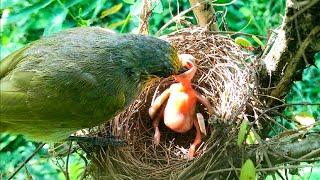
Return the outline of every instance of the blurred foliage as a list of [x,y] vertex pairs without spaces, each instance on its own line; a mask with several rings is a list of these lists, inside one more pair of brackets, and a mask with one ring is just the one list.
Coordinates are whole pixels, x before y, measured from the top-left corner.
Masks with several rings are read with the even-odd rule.
[[[225,18],[227,23],[227,28],[224,30],[230,30],[238,32],[239,31],[249,33],[251,34],[264,35],[266,36],[269,30],[277,27],[282,20],[281,16],[284,15],[285,5],[285,1],[283,0],[276,1],[276,0],[267,1],[263,0],[258,0],[248,1],[242,0],[244,1],[237,1],[233,4],[226,7],[224,6],[219,6],[215,9],[221,14],[220,18]],[[223,4],[225,1],[223,0],[219,0],[215,3],[219,3]]]
[[[320,67],[320,51],[315,56],[315,62],[316,66],[310,66],[303,71],[302,77],[301,81],[294,82],[289,93],[286,97],[286,101],[288,104],[301,103],[320,103],[320,69],[316,67],[319,67]],[[269,134],[270,136],[274,136],[285,130],[280,126],[284,126],[288,129],[295,129],[303,126],[304,125],[308,125],[312,124],[316,121],[320,121],[320,110],[319,106],[313,105],[295,105],[293,106],[289,106],[284,110],[283,115],[285,116],[281,116],[276,117],[277,122],[278,124],[274,126],[272,130]],[[320,124],[311,128],[308,132],[320,132]]]
[[[0,9],[1,17],[0,24],[1,40],[0,45],[1,51],[1,60],[10,53],[20,48],[26,44],[36,40],[43,36],[47,36],[65,29],[78,26],[98,26],[115,30],[121,33],[132,32],[137,32],[140,21],[139,16],[142,6],[142,0],[0,0]],[[243,32],[258,35],[267,36],[268,30],[277,28],[282,20],[281,15],[284,15],[285,0],[272,0],[270,1],[258,0],[247,1],[243,0],[238,0],[231,4],[225,4],[232,1],[222,0],[214,1],[220,30],[224,30],[238,32]],[[0,136],[0,169],[1,177],[6,178],[13,173],[15,168],[33,152],[39,144],[25,140],[22,136],[16,136],[3,133]],[[16,176],[17,179],[26,179],[29,175],[36,179],[65,179],[64,173],[66,157],[53,157],[49,155],[49,146],[45,146]],[[312,66],[306,69],[303,74],[303,80],[295,83],[287,97],[287,103],[302,102],[319,103],[320,99],[320,70]],[[150,26],[149,29],[151,35],[156,35],[160,28],[171,20],[174,16],[191,7],[187,0],[158,0],[152,3],[153,12],[149,19]],[[320,116],[319,111],[316,106],[290,106],[284,111],[284,115],[288,118],[278,117],[279,123],[289,128],[296,128],[297,124],[292,122],[291,119],[308,117],[310,119],[319,120]],[[74,153],[70,156],[69,169],[69,173],[72,179],[78,179],[82,174],[85,167],[85,163],[78,153]],[[196,22],[196,21],[191,11],[183,17],[163,30],[159,35],[166,34]],[[281,132],[281,128],[276,125],[270,134],[271,136]],[[262,44],[259,40],[245,36],[254,45]],[[316,57],[317,66],[320,67],[320,56],[319,53]],[[302,176],[308,177],[310,171],[301,172]],[[319,174],[320,170],[313,169],[313,174]],[[233,39],[239,35],[234,35]]]
[[[26,140],[21,136],[10,135],[6,133],[1,133],[0,136],[1,143],[0,144],[0,170],[1,178],[7,179],[23,161],[29,157],[35,150],[40,144],[39,143],[31,142]],[[66,163],[66,156],[63,157],[59,156],[52,157],[49,153],[49,145],[45,145],[26,165],[25,168],[21,169],[15,177],[17,179],[26,179],[28,176],[28,174],[35,179],[64,179],[65,176],[62,170],[65,170]],[[69,158],[69,171],[70,179],[79,179],[82,175],[84,171],[85,167],[85,163],[81,157],[77,153],[73,153]]]
[[[288,177],[288,179],[293,180],[319,180],[320,174],[320,162],[316,162],[312,164],[318,167],[308,167],[297,169],[285,170],[281,170],[277,171],[280,173],[278,174],[275,174],[276,179],[283,179],[283,177]],[[272,175],[270,175],[266,177],[266,180],[273,180],[273,179]],[[309,165],[306,163],[301,163],[301,165]],[[282,177],[279,176],[279,174],[281,175]]]

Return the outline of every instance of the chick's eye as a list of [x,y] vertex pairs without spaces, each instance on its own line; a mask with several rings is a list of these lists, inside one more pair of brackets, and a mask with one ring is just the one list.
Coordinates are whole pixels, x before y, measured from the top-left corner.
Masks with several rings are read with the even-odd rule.
[[191,62],[187,62],[186,67],[190,69],[194,66],[193,65]]

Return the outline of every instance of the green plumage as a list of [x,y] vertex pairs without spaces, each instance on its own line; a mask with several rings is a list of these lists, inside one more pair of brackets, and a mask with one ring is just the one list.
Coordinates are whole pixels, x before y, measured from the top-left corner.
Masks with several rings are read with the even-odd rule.
[[63,140],[75,131],[83,128],[92,127],[110,119],[134,100],[145,82],[151,76],[157,76],[166,77],[179,71],[180,65],[176,51],[166,42],[155,38],[133,34],[121,35],[111,33],[101,28],[76,28],[56,34],[52,36],[38,40],[15,52],[0,62],[0,90],[0,113],[1,131],[6,131],[23,134],[34,140],[49,142],[55,142]]

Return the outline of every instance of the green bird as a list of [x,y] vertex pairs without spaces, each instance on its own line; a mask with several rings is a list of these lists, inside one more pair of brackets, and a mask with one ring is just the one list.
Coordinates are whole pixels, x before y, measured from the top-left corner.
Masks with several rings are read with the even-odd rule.
[[80,129],[96,126],[112,118],[127,106],[132,103],[149,79],[153,77],[167,77],[173,74],[181,73],[186,70],[181,64],[177,52],[168,42],[155,38],[141,35],[112,33],[102,28],[94,27],[82,27],[60,32],[50,37],[46,37],[31,43],[2,60],[0,66],[0,124],[1,132],[6,131],[17,134],[22,134],[35,141],[52,142],[61,142],[71,134]]

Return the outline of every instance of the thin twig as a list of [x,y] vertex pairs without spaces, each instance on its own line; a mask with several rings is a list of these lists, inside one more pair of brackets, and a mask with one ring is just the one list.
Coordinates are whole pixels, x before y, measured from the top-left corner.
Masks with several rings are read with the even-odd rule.
[[251,124],[255,124],[262,116],[270,111],[280,108],[290,106],[305,106],[309,105],[314,106],[320,106],[320,103],[291,103],[287,104],[283,104],[272,107],[264,111],[259,115],[257,119],[256,119],[252,122],[251,123]]
[[9,180],[13,178],[28,162],[40,151],[45,144],[46,143],[41,143],[43,144],[40,144],[34,152],[20,165],[8,179]]
[[[307,164],[305,165],[292,165],[280,166],[269,168],[260,168],[256,169],[256,172],[263,172],[274,171],[284,169],[294,169],[310,167],[312,168],[316,167],[320,167],[320,165],[314,164],[316,165]],[[225,169],[221,169],[208,172],[208,174],[213,174],[222,172],[235,171],[241,171],[241,168],[227,168]]]
[[66,178],[68,180],[70,180],[69,171],[68,172],[69,163],[69,159],[71,151],[73,141],[70,141],[70,145],[69,145],[67,157],[66,162],[66,174],[65,172]]
[[295,19],[300,15],[306,11],[307,10],[314,5],[320,1],[318,0],[314,0],[310,2],[305,6],[305,7],[297,12],[292,16],[288,19],[288,23],[289,22]]
[[195,5],[191,7],[190,8],[183,11],[179,14],[175,16],[171,19],[156,32],[156,36],[159,36],[161,32],[165,29],[170,25],[181,18],[183,16],[194,9],[195,8],[199,7],[201,4],[205,2],[206,1],[201,1],[203,2],[198,3]]

